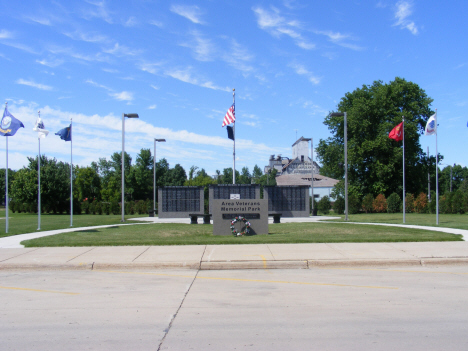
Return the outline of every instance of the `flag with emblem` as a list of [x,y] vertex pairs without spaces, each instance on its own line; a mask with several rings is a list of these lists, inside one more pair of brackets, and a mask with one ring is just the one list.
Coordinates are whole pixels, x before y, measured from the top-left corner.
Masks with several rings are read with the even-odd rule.
[[19,128],[24,128],[24,127],[23,123],[10,114],[7,108],[7,106],[5,106],[4,114],[0,123],[0,134],[4,136],[14,136]]
[[425,128],[425,135],[430,135],[437,134],[437,115],[435,114],[431,116],[428,121]]
[[44,123],[40,117],[38,117],[36,121],[35,128],[34,126],[33,130],[38,133],[38,138],[44,138],[48,135],[49,131],[45,129]]
[[72,139],[72,128],[70,123],[70,126],[62,129],[60,130],[56,133],[54,134],[60,136],[61,139],[67,141],[71,141]]
[[394,140],[397,141],[402,141],[403,139],[403,123],[405,122],[402,122],[399,124],[394,128],[392,130],[389,134],[389,138]]

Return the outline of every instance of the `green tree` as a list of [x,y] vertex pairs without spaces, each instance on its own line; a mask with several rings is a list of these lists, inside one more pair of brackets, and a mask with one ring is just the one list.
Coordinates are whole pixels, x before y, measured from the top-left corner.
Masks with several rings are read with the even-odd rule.
[[[5,174],[6,174],[5,169],[0,169],[0,203],[3,203],[5,200],[5,195],[6,197],[5,190],[6,188],[5,183],[6,179]],[[9,196],[11,199],[11,194],[12,184],[16,171],[14,171],[10,169],[8,169],[8,188]]]
[[185,182],[187,180],[187,176],[185,171],[183,167],[179,164],[175,164],[174,168],[170,169],[166,172],[164,180],[166,186],[182,186]]
[[248,167],[243,167],[237,183],[242,184],[251,184],[252,177],[249,171]]
[[11,198],[17,203],[25,203],[29,204],[32,203],[37,204],[37,192],[38,186],[37,175],[37,171],[26,168],[23,168],[16,172],[14,180],[12,182],[11,190],[9,193]]
[[[419,137],[423,134],[426,123],[430,116],[434,113],[430,107],[432,101],[420,87],[416,84],[397,77],[394,81],[387,84],[377,81],[370,85],[359,88],[350,93],[346,93],[337,106],[338,111],[347,112],[348,168],[348,178],[350,184],[360,188],[360,193],[370,193],[375,196],[381,193],[388,196],[402,187],[402,143],[389,139],[388,135],[391,130],[405,118],[405,141],[406,187],[409,192],[418,192],[423,191],[427,182],[427,159],[420,146]],[[338,163],[344,163],[344,117],[334,117],[330,115],[325,118],[324,124],[328,126],[332,136],[325,140],[320,140],[317,150],[319,160],[323,166],[320,172],[324,175],[339,179],[344,176],[344,171]]]
[[90,199],[96,199],[100,200],[101,192],[101,180],[95,168],[89,167],[76,167],[75,175],[74,188],[74,192],[79,201],[83,201],[85,198]]
[[259,166],[257,165],[255,165],[252,172],[252,179],[253,179],[255,184],[258,184],[258,180],[262,177],[263,173]]
[[151,153],[150,149],[141,149],[139,154],[137,156],[135,165],[131,167],[130,177],[131,181],[131,186],[134,190],[133,194],[133,198],[137,200],[143,200],[147,198],[152,198],[153,190],[153,157]]

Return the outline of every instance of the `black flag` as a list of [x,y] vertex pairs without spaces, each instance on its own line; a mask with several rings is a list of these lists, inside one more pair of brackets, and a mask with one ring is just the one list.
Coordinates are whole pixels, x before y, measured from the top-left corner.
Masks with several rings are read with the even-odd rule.
[[234,136],[233,127],[229,126],[227,126],[227,131],[228,137],[229,139],[234,140]]

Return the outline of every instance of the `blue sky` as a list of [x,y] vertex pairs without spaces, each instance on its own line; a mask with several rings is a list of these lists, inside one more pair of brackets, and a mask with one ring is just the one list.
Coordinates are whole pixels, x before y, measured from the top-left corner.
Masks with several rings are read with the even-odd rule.
[[[8,103],[9,111],[26,125],[9,139],[9,166],[16,170],[27,164],[26,156],[37,156],[37,136],[32,129],[39,111],[46,127],[52,134],[41,140],[41,153],[69,162],[70,146],[53,134],[74,120],[73,163],[84,166],[121,150],[121,113],[139,113],[140,119],[126,119],[126,149],[134,159],[141,148],[153,148],[153,138],[165,138],[167,142],[157,144],[157,159],[166,157],[171,167],[179,162],[187,171],[193,164],[211,173],[232,166],[232,143],[221,126],[224,115],[232,103],[232,89],[236,88],[236,169],[266,165],[271,153],[291,157],[291,146],[299,136],[314,138],[314,144],[330,135],[322,121],[346,93],[377,80],[388,82],[398,76],[418,84],[434,101],[431,108],[438,109],[438,151],[445,156],[444,163],[468,166],[468,155],[462,150],[468,131],[468,76],[467,27],[464,21],[468,8],[466,1],[306,1],[143,1],[1,1],[2,22],[0,26],[1,98]],[[435,153],[435,136],[422,137],[422,149]],[[4,156],[5,139],[0,141],[0,154]],[[0,167],[5,168],[5,157],[0,156]]]

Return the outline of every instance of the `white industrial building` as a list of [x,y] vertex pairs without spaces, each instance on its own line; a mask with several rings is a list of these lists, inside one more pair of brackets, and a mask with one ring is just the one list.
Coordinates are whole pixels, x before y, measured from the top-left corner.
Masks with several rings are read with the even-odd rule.
[[333,186],[339,182],[338,180],[323,176],[319,174],[320,166],[314,161],[312,167],[312,160],[309,154],[309,140],[301,136],[292,146],[292,158],[272,155],[270,157],[268,165],[264,167],[264,172],[267,173],[273,169],[277,170],[276,182],[278,186],[302,185],[311,186],[312,182],[312,173],[314,180],[313,184],[314,188],[314,196],[317,202],[324,196],[330,196]]

